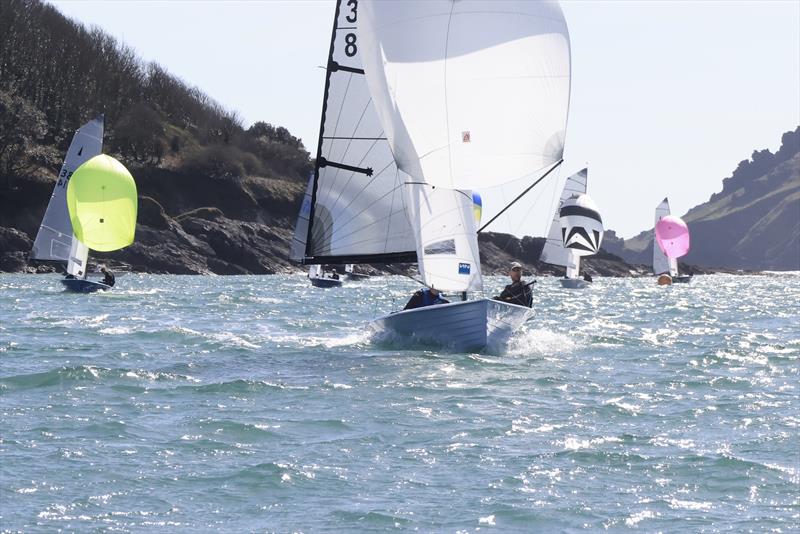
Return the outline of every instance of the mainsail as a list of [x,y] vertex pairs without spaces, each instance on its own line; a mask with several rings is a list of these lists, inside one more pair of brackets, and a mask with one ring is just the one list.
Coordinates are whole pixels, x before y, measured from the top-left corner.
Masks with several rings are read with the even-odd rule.
[[653,272],[656,276],[667,272],[673,277],[678,274],[677,259],[669,259],[663,252],[656,241],[655,226],[661,218],[670,215],[670,207],[667,197],[657,207],[655,211],[655,218],[653,234]]
[[472,193],[435,187],[424,184],[409,184],[407,188],[409,199],[407,206],[411,223],[417,237],[417,254],[419,271],[425,285],[446,291],[482,291],[480,263]]
[[[68,261],[73,257],[76,261],[70,261],[70,274],[78,274],[77,270],[84,271],[88,250],[79,242],[73,244],[73,230],[68,211],[66,198],[67,186],[74,172],[81,164],[102,152],[102,145],[104,122],[102,115],[85,124],[76,131],[68,150],[33,246],[30,257],[37,260]],[[73,269],[75,263],[81,264]]]
[[302,225],[307,224],[305,236],[297,236],[293,244],[292,258],[306,264],[387,263],[416,261],[415,243],[405,211],[403,185],[408,179],[398,169],[374,107],[366,81],[361,56],[361,15],[359,2],[352,0],[338,0],[327,66],[321,125],[314,172],[298,223],[297,235],[302,233]]
[[524,2],[509,0],[418,0],[399,2],[359,2],[361,27],[359,44],[371,93],[399,168],[419,182],[450,189],[481,190],[535,174],[562,161],[570,88],[570,48],[567,26],[558,2]]
[[557,206],[556,207],[548,235],[540,256],[540,260],[550,264],[563,266],[565,267],[571,263],[571,253],[566,249],[564,245],[560,220],[560,210],[565,201],[574,195],[578,195],[585,194],[587,189],[588,173],[588,169],[586,168],[568,177],[566,181]]

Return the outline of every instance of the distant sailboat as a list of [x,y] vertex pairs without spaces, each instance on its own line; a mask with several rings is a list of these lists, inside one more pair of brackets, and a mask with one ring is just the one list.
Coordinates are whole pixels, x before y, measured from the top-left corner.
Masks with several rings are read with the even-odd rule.
[[588,169],[584,169],[568,177],[561,195],[540,259],[549,264],[564,266],[566,270],[565,277],[561,279],[561,286],[567,288],[585,288],[592,282],[589,276],[579,277],[580,257],[596,254],[601,246],[603,234],[603,225],[599,212],[590,197],[586,194]]
[[561,162],[569,89],[569,39],[562,12],[556,2],[527,3],[451,1],[406,3],[361,1],[359,5],[360,43],[370,90],[398,169],[409,176],[403,185],[407,211],[416,246],[416,258],[424,285],[462,296],[462,301],[400,311],[374,321],[375,330],[470,350],[477,350],[505,342],[532,313],[529,307],[483,298],[463,300],[483,290],[472,189],[502,185],[531,174],[531,170],[551,170]]
[[367,279],[371,277],[369,274],[357,272],[354,264],[345,264],[345,272],[349,280],[356,281],[363,280]]
[[[109,156],[100,154],[80,165],[73,174],[67,187],[67,204],[69,215],[75,238],[88,250],[107,252],[118,250],[133,243],[136,229],[138,198],[135,182],[129,171],[117,160]],[[84,272],[83,276],[68,276],[61,282],[69,291],[88,292],[111,289],[106,283],[87,280]]]
[[102,115],[80,127],[74,135],[68,150],[31,251],[30,258],[41,261],[66,262],[66,273],[77,278],[85,278],[88,260],[88,248],[74,236],[67,205],[67,186],[74,172],[80,165],[102,152],[104,120]]
[[[691,275],[680,275],[677,259],[689,252],[689,235],[688,228],[681,219],[671,216],[669,203],[666,197],[656,208],[653,235],[653,272],[658,278],[659,285],[668,285],[672,283],[687,283],[691,281]],[[665,233],[660,240],[658,233],[659,225],[664,218],[674,219],[680,222],[676,225],[681,227],[680,234],[680,240],[673,239],[671,244]],[[669,232],[673,238],[678,236]]]

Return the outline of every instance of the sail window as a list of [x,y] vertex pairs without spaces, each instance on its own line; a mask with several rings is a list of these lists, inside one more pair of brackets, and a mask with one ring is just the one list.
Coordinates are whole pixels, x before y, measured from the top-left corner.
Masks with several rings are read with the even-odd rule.
[[425,247],[424,252],[425,255],[433,255],[456,254],[455,240],[451,239],[437,242],[429,245]]

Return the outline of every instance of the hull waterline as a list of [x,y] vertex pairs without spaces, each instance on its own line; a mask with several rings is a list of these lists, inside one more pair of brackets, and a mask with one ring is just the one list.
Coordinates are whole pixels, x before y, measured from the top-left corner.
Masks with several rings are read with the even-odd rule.
[[534,314],[530,308],[488,299],[475,300],[430,306],[396,312],[371,322],[370,326],[379,341],[399,342],[405,346],[436,345],[460,351],[477,351],[502,347],[528,318]]
[[341,287],[343,281],[327,278],[310,278],[312,286],[322,288],[328,288]]
[[560,281],[562,288],[575,289],[579,289],[588,288],[592,283],[582,279],[562,278]]
[[62,279],[61,282],[64,286],[66,291],[82,293],[91,293],[99,291],[106,291],[111,289],[111,286],[109,286],[100,282],[96,282],[84,279],[75,278],[73,279]]

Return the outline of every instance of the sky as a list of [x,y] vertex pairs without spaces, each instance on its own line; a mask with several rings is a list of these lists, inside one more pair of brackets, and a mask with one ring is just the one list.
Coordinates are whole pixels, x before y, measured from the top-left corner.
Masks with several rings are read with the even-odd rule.
[[[720,190],[722,180],[756,149],[778,150],[782,134],[800,125],[800,1],[645,1],[561,0],[570,33],[572,53],[572,88],[564,163],[556,176],[546,181],[489,229],[524,235],[545,235],[559,187],[567,175],[589,165],[589,192],[603,215],[605,226],[628,238],[652,225],[654,207],[667,195],[674,214],[682,214]],[[333,0],[249,1],[65,0],[52,2],[67,16],[91,26],[95,24],[135,49],[144,60],[156,62],[240,115],[246,125],[261,120],[285,127],[302,139],[312,155],[316,150],[324,81],[324,71],[334,13]],[[493,193],[487,201],[498,204],[506,193]]]

